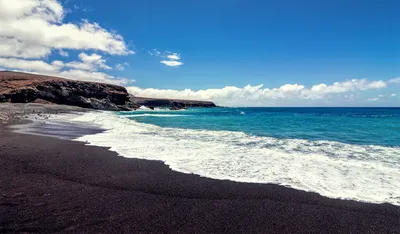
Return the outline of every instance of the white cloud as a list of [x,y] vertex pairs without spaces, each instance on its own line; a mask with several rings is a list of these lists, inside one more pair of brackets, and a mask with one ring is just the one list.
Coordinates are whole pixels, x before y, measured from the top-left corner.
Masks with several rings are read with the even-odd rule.
[[287,84],[277,88],[263,88],[263,85],[254,86],[250,85],[240,88],[233,86],[229,86],[219,89],[209,89],[196,91],[189,89],[182,90],[160,89],[144,89],[137,87],[128,87],[128,91],[132,94],[137,96],[161,98],[187,99],[192,100],[211,100],[220,105],[229,106],[287,106],[296,105],[300,106],[309,105],[340,105],[355,101],[358,92],[373,89],[381,89],[386,87],[386,81],[369,81],[366,79],[355,79],[347,81],[341,82],[336,82],[330,85],[324,84],[315,85],[309,88],[298,84]]
[[[30,44],[26,42],[17,40],[18,39],[7,37],[1,37],[0,35],[0,57],[6,57],[29,58],[37,58],[45,56],[51,53],[51,49],[50,48],[35,44]],[[0,28],[2,27],[0,22]],[[1,18],[0,21],[1,23]]]
[[367,79],[353,79],[348,81],[342,82],[336,82],[329,86],[325,84],[314,85],[310,90],[319,93],[339,93],[352,91],[357,90],[376,89],[383,88],[384,88],[388,85],[383,81],[374,81],[370,82],[369,83]]
[[386,88],[387,86],[386,82],[385,82],[381,80],[379,81],[375,81],[368,84],[367,85],[366,89],[365,86],[363,89],[359,88],[362,90],[367,89],[375,89]]
[[[55,0],[0,0],[0,45],[0,56],[9,57],[32,58],[41,58],[49,55],[52,49],[67,49],[86,50],[91,49],[100,51],[114,55],[124,55],[132,53],[124,41],[123,37],[114,32],[110,32],[101,27],[96,23],[92,23],[84,19],[80,24],[64,23],[63,20],[66,12],[60,3]],[[14,47],[14,52],[8,49],[12,44]]]
[[114,76],[109,75],[102,72],[93,72],[89,71],[77,70],[71,69],[73,70],[66,70],[55,74],[51,74],[49,75],[54,75],[71,79],[78,80],[83,80],[87,81],[96,82],[106,83],[120,85],[127,83],[126,79],[119,78],[115,78]]
[[69,53],[61,49],[58,51],[60,55],[64,57],[68,57],[69,55]]
[[147,52],[151,55],[165,59],[159,62],[168,66],[175,67],[177,67],[183,65],[183,62],[178,61],[176,61],[181,59],[181,58],[180,54],[168,51],[162,52],[161,52],[156,49],[153,49]]
[[395,83],[400,84],[400,77],[398,78],[394,78],[388,81],[390,83]]
[[172,60],[180,60],[180,55],[176,53],[171,53],[173,54],[167,55],[168,60],[169,59]]
[[371,101],[375,101],[384,99],[396,97],[397,95],[393,93],[394,94],[380,94],[373,98],[368,98],[365,100]]
[[103,67],[109,67],[101,62],[101,55],[99,60],[93,58],[99,58],[95,55],[82,55],[81,53],[80,57],[82,60],[82,62],[75,62],[65,63],[61,61],[57,60],[53,61],[49,63],[39,60],[27,60],[15,58],[0,58],[0,67],[7,67],[8,69],[29,72],[42,74],[62,77],[71,79],[115,84],[123,84],[127,83],[127,79],[120,79],[102,72],[97,71]]
[[183,63],[178,61],[171,61],[167,60],[163,60],[159,63],[162,63],[168,66],[170,66],[174,67],[183,65]]
[[115,65],[115,68],[120,71],[126,70],[125,69],[125,67],[129,67],[130,66],[129,63],[125,62],[126,63],[120,64],[119,63]]
[[94,53],[90,55],[87,54],[83,52],[79,54],[79,59],[82,61],[73,61],[66,64],[64,65],[67,67],[83,70],[94,71],[101,69],[111,70],[112,68],[105,64],[106,60],[101,58],[103,57],[102,56]]
[[[126,80],[116,78],[111,75],[100,72],[100,70],[111,70],[112,68],[106,64],[106,59],[99,53],[103,53],[111,55],[127,55],[135,52],[130,51],[122,36],[112,31],[108,31],[96,23],[83,20],[78,24],[64,22],[64,17],[67,12],[58,0],[0,0],[0,66],[9,70],[14,70],[58,76],[74,79],[119,84],[124,83]],[[80,53],[77,61],[58,61],[58,60],[47,62],[49,56],[53,51],[64,57],[68,57],[70,54],[64,50],[94,50],[97,52],[89,54],[82,52]]]
[[0,66],[12,69],[16,69],[21,70],[35,72],[56,72],[60,69],[59,68],[58,64],[49,64],[43,61],[39,60],[26,60],[14,58],[0,58]]

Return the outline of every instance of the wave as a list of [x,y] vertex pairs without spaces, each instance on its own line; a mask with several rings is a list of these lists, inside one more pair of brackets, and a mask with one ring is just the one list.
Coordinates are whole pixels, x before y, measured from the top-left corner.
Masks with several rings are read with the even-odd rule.
[[140,106],[139,108],[134,111],[126,112],[122,112],[130,114],[129,113],[146,112],[178,112],[187,111],[187,109],[171,110],[170,108],[164,107],[156,107],[153,109],[150,108],[145,106]]
[[171,169],[185,173],[193,173],[206,177],[217,179],[225,179],[242,182],[271,183],[278,184],[302,190],[315,192],[328,197],[378,203],[388,202],[400,206],[400,185],[398,181],[400,177],[400,147],[389,147],[373,145],[355,145],[331,141],[315,141],[296,139],[280,139],[269,137],[251,136],[241,132],[200,130],[164,128],[149,124],[140,123],[109,112],[90,112],[69,120],[74,122],[97,123],[107,131],[101,133],[83,136],[76,139],[93,145],[109,147],[124,157],[164,161]]
[[147,107],[142,105],[142,106],[139,107],[138,110],[151,110],[151,108]]
[[172,114],[151,114],[145,113],[147,114],[138,114],[124,115],[120,115],[126,118],[143,117],[175,117],[190,116],[188,115]]

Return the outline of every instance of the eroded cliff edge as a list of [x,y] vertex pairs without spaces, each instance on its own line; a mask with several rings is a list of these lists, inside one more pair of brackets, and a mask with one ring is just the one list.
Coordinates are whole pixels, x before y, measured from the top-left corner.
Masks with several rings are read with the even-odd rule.
[[136,97],[129,94],[125,88],[121,86],[101,83],[72,80],[62,78],[40,75],[15,72],[2,71],[0,74],[0,102],[25,103],[31,102],[61,104],[101,110],[110,110],[115,111],[120,110],[133,110],[142,106],[146,106],[151,108],[162,107],[173,109],[178,109],[194,107],[217,107],[214,103],[206,101],[178,100],[166,99],[159,99]]

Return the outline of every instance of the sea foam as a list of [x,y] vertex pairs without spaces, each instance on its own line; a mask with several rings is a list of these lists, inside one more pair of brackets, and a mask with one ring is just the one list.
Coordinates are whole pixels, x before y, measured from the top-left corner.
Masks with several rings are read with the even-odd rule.
[[102,133],[87,135],[74,139],[93,145],[110,147],[122,156],[129,158],[137,158],[164,161],[171,169],[185,173],[192,173],[211,178],[222,179],[244,182],[269,183],[278,184],[302,190],[316,192],[327,197],[353,200],[376,203],[391,203],[400,206],[400,147],[389,147],[373,145],[355,145],[331,141],[314,141],[298,139],[280,139],[269,137],[251,136],[241,132],[200,130],[165,128],[137,122],[110,112],[91,112],[76,116],[56,117],[59,121],[63,119],[76,123],[95,124],[107,130]]
[[143,114],[135,114],[125,115],[122,117],[128,117],[132,118],[137,117],[179,117],[190,116],[188,115],[171,114],[152,114],[147,113]]

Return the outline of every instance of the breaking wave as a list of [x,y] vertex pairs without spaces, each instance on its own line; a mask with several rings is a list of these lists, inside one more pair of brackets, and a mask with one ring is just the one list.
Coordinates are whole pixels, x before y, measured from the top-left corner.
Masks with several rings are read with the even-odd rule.
[[302,190],[316,192],[326,197],[356,200],[375,203],[391,203],[400,206],[400,147],[381,146],[375,145],[354,145],[334,141],[293,139],[280,139],[271,137],[251,136],[241,132],[164,128],[149,124],[141,123],[110,112],[91,112],[72,118],[68,117],[68,121],[79,123],[95,123],[107,130],[101,133],[83,136],[76,139],[93,145],[110,147],[114,151],[125,157],[164,161],[171,169],[185,173],[193,173],[202,176],[217,179],[225,179],[243,182],[270,183],[278,184]]

